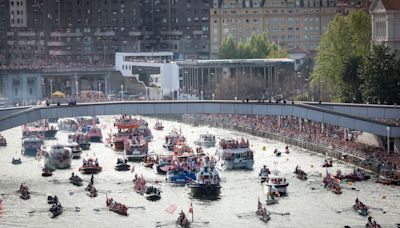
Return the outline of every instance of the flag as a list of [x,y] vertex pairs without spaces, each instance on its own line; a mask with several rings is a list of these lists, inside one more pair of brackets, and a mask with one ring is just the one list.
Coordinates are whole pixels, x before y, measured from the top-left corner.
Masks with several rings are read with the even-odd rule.
[[193,213],[192,201],[189,208],[189,213],[190,213],[194,214]]
[[262,207],[262,202],[261,204],[259,197],[258,200],[258,209],[259,211]]
[[172,204],[167,208],[166,207],[165,211],[170,214],[173,214],[176,210],[177,209],[177,205],[176,204]]
[[131,173],[133,173],[135,170],[134,165],[132,165]]

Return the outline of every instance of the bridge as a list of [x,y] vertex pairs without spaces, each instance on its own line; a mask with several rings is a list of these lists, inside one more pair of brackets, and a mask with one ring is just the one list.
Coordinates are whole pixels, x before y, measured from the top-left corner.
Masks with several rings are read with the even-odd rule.
[[54,105],[48,106],[21,107],[15,110],[8,108],[9,114],[0,117],[0,131],[8,129],[42,119],[100,115],[113,115],[128,114],[151,115],[176,114],[199,114],[203,113],[214,114],[230,114],[253,115],[293,116],[307,119],[318,122],[335,125],[351,129],[370,133],[375,135],[384,136],[390,135],[390,137],[400,138],[400,126],[358,116],[337,112],[308,104],[293,104],[248,102],[244,103],[241,101],[184,101],[181,100],[177,101],[130,101],[108,102],[88,103],[78,104],[74,106],[62,105],[58,106]]

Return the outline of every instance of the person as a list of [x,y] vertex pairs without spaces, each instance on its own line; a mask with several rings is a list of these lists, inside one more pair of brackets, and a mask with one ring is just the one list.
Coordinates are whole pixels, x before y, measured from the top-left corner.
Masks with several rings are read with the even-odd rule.
[[58,203],[58,197],[55,195],[53,199],[54,201],[54,203]]
[[75,177],[74,176],[74,172],[72,172],[71,178]]
[[94,175],[92,174],[90,182],[92,186],[94,183]]
[[270,172],[268,168],[267,168],[265,164],[262,169],[260,171],[259,176],[261,176],[263,174],[268,174],[266,175],[270,174]]

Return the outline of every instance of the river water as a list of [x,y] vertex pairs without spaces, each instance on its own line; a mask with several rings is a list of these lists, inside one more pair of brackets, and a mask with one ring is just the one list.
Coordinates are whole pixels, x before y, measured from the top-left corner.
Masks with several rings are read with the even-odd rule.
[[[29,157],[22,157],[22,164],[17,166],[11,164],[12,157],[21,150],[21,127],[1,132],[7,139],[8,147],[0,147],[0,192],[3,196],[5,209],[0,212],[0,227],[124,227],[155,227],[160,224],[164,227],[175,227],[174,222],[181,208],[187,214],[191,201],[193,205],[195,227],[265,227],[266,225],[255,216],[258,198],[265,199],[264,190],[258,179],[258,171],[264,164],[279,171],[289,182],[289,196],[281,198],[279,204],[266,207],[272,212],[271,220],[267,223],[267,227],[343,227],[347,225],[351,227],[363,227],[368,219],[355,213],[351,208],[356,197],[373,208],[370,214],[384,227],[396,227],[395,224],[400,223],[400,188],[376,184],[374,179],[345,186],[350,190],[343,190],[342,195],[336,195],[323,188],[321,175],[327,172],[321,166],[325,157],[299,148],[290,147],[291,154],[275,157],[272,151],[277,148],[283,151],[285,144],[233,131],[211,128],[204,126],[196,127],[171,121],[162,121],[165,127],[163,131],[153,131],[154,140],[149,144],[150,151],[162,151],[162,145],[165,135],[173,128],[180,128],[191,146],[200,133],[208,132],[215,134],[217,138],[233,137],[249,139],[252,148],[255,152],[255,163],[253,171],[221,171],[221,199],[214,201],[204,201],[190,198],[185,187],[174,186],[164,181],[165,176],[155,174],[153,170],[142,167],[139,163],[134,163],[136,173],[141,174],[149,181],[159,180],[162,182],[156,185],[162,189],[161,201],[151,202],[133,191],[133,174],[129,172],[118,172],[114,170],[115,162],[121,155],[101,143],[92,143],[89,155],[95,154],[104,171],[95,176],[95,186],[99,192],[99,196],[93,199],[88,197],[84,189],[90,179],[90,175],[82,175],[86,183],[81,187],[74,186],[67,181],[73,171],[77,173],[82,160],[73,160],[71,169],[55,171],[52,177],[41,177],[41,162]],[[129,216],[125,217],[107,210],[105,203],[106,193],[114,199],[131,207],[128,211]],[[57,195],[65,210],[58,218],[51,219],[48,212],[47,195]],[[32,192],[31,199],[24,201],[17,196],[16,192],[22,182],[26,182]],[[292,175],[297,164],[310,175],[306,182],[299,180]],[[113,122],[113,117],[100,117],[104,137],[109,133]],[[332,172],[339,168],[344,173],[351,172],[352,166],[335,162]],[[56,139],[51,141],[66,142],[68,132],[59,131]],[[173,215],[164,211],[170,204],[176,204],[178,208]],[[155,119],[147,118],[150,127],[154,125]],[[215,148],[205,150],[213,154]],[[86,150],[81,157],[86,157]],[[261,149],[265,146],[266,150]]]

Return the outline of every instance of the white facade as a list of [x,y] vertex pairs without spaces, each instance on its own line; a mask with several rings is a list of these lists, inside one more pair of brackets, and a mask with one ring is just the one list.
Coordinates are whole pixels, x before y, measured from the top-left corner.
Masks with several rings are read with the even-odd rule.
[[400,50],[400,0],[373,0],[369,10],[372,16],[372,44],[376,44],[383,43],[387,46],[393,51]]
[[150,79],[148,80],[150,81],[149,85],[145,85],[146,89],[149,93],[147,98],[154,99],[159,99],[164,96],[171,96],[172,93],[179,90],[179,72],[178,65],[172,61],[173,53],[171,52],[157,52],[127,53],[117,52],[115,55],[115,69],[120,72],[125,77],[135,77],[139,81],[139,74],[133,74],[132,71],[133,67],[140,68],[140,67],[147,68],[153,68],[159,70],[159,74],[153,74],[149,75]]

